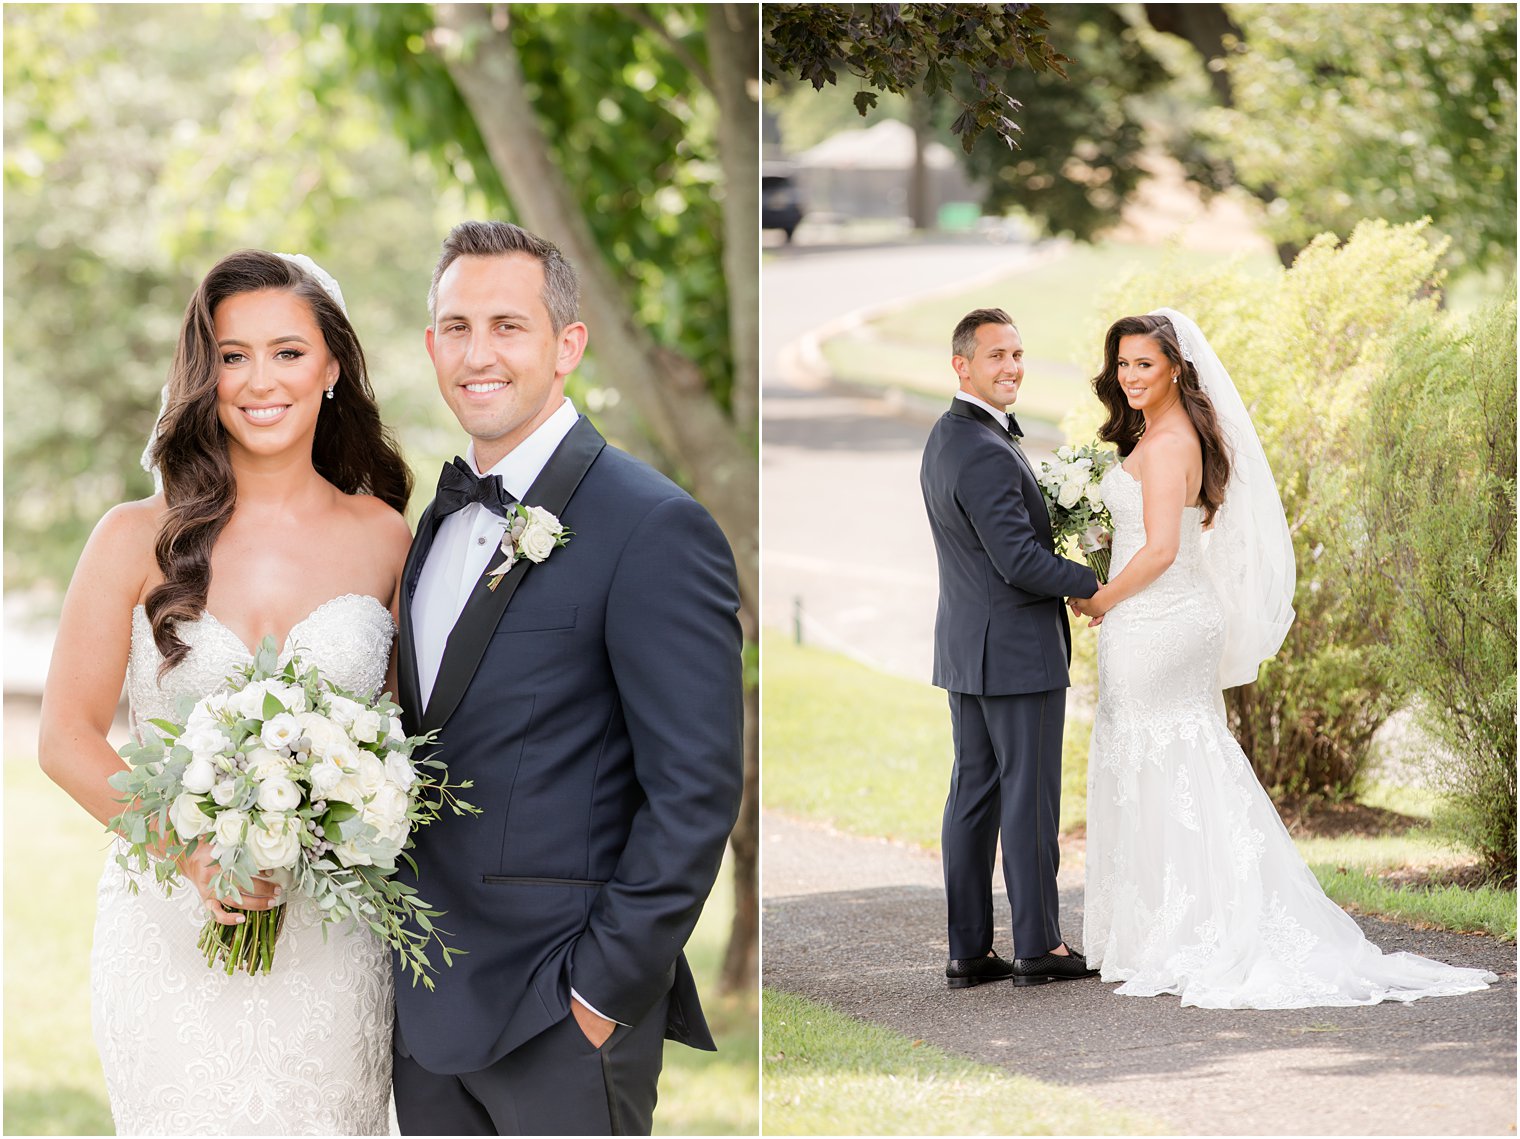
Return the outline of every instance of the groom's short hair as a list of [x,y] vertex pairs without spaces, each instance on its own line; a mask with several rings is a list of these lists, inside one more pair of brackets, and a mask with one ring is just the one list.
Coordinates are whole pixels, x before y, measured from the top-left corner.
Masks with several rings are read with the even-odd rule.
[[975,350],[977,329],[986,324],[1006,325],[1016,327],[1011,317],[1001,308],[978,308],[965,315],[956,326],[952,338],[953,354],[970,360]]
[[578,319],[579,287],[577,276],[573,267],[554,244],[512,223],[496,221],[465,221],[455,226],[444,240],[440,257],[434,271],[428,297],[429,318],[435,321],[439,281],[451,263],[462,256],[492,256],[525,253],[540,261],[544,275],[544,286],[541,297],[557,332]]

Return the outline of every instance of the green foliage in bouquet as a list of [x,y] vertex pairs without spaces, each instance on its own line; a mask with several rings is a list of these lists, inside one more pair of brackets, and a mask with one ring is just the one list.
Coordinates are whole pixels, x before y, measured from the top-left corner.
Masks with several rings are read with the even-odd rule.
[[[1273,470],[1293,538],[1297,568],[1296,620],[1277,656],[1262,666],[1256,683],[1225,692],[1230,725],[1263,782],[1276,796],[1309,794],[1341,799],[1355,792],[1374,734],[1398,704],[1382,659],[1381,611],[1396,602],[1382,593],[1370,598],[1352,590],[1352,579],[1365,572],[1366,535],[1345,502],[1347,489],[1364,479],[1363,433],[1373,389],[1388,372],[1404,334],[1437,323],[1438,261],[1446,246],[1431,240],[1423,223],[1396,226],[1365,220],[1344,243],[1329,233],[1314,239],[1290,268],[1268,282],[1228,268],[1207,274],[1180,273],[1165,265],[1121,283],[1102,307],[1103,323],[1168,304],[1195,317],[1229,370],[1250,411]],[[1102,327],[1091,342],[1102,345]]]
[[1429,735],[1445,747],[1431,759],[1448,805],[1435,816],[1438,831],[1479,853],[1492,879],[1513,883],[1516,871],[1516,628],[1513,602],[1516,577],[1516,306],[1512,299],[1478,313],[1467,329],[1417,325],[1399,340],[1388,371],[1374,387],[1360,445],[1365,468],[1348,495],[1365,533],[1361,574],[1353,580],[1355,596],[1380,620],[1378,658],[1388,679],[1413,697]]
[[[182,876],[179,862],[209,842],[218,867],[210,885],[217,898],[234,904],[258,874],[281,883],[287,895],[306,895],[314,901],[326,925],[352,917],[392,947],[418,983],[433,989],[427,952],[435,941],[446,966],[460,950],[448,946],[432,920],[442,915],[397,877],[398,859],[417,869],[407,852],[417,828],[432,823],[447,809],[455,815],[480,813],[453,793],[472,783],[449,784],[443,761],[412,756],[434,736],[403,737],[400,732],[400,708],[385,695],[369,704],[326,682],[315,668],[303,668],[297,656],[280,665],[273,637],[264,639],[252,663],[230,677],[225,688],[199,701],[185,699],[178,721],[150,720],[159,733],[120,749],[131,767],[110,777],[125,807],[108,824],[127,844],[117,857],[134,891],[141,873],[170,890]],[[236,926],[208,920],[198,943],[211,967],[269,973],[285,909],[282,904],[268,911],[248,911]]]

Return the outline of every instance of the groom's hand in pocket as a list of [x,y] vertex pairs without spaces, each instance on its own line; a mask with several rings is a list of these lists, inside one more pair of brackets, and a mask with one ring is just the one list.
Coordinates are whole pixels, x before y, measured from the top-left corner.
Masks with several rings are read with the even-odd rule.
[[591,1011],[580,1002],[572,999],[571,1010],[577,1024],[584,1035],[599,1050],[611,1035],[617,1025],[614,1021],[604,1018]]

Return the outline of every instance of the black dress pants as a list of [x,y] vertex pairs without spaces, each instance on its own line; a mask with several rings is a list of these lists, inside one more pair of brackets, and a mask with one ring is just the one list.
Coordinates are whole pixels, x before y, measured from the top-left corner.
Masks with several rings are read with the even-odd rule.
[[1066,689],[999,697],[949,692],[956,758],[943,818],[942,857],[948,904],[949,957],[960,960],[984,956],[993,945],[992,879],[999,833],[1002,840],[1004,880],[1012,911],[1013,955],[1022,958],[1040,957],[1061,943],[1057,886],[1062,737]]
[[427,1071],[411,1058],[394,1053],[393,1081],[398,1121],[403,1135],[648,1135],[651,1131],[667,1021],[668,997],[661,1000],[636,1026],[618,1026],[600,1049],[594,1048],[571,1014],[483,1070],[459,1075],[440,1075]]

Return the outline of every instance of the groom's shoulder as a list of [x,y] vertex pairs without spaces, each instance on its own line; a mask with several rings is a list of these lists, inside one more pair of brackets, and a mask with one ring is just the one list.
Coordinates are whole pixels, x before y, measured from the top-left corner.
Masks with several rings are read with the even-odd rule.
[[646,505],[652,507],[671,499],[693,500],[691,495],[671,479],[648,463],[609,442],[599,454],[589,473],[595,478],[601,492],[618,496],[624,506]]

